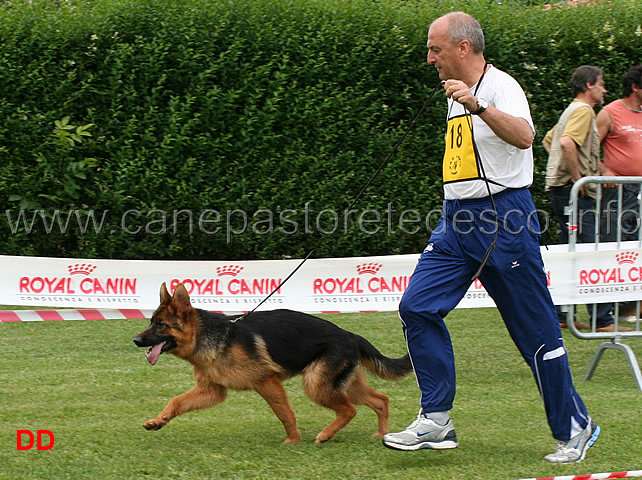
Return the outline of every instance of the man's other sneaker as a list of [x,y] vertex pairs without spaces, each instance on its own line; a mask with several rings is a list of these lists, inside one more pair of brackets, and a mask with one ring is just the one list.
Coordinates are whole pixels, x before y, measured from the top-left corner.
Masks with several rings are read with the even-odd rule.
[[600,427],[589,417],[588,423],[585,429],[568,441],[558,441],[557,451],[544,457],[546,460],[552,463],[559,463],[566,464],[578,462],[584,459],[586,452],[595,442],[599,436],[600,432]]
[[459,446],[456,437],[452,420],[450,418],[447,424],[442,426],[436,423],[431,419],[426,417],[421,410],[415,421],[403,431],[398,433],[389,433],[383,436],[382,442],[387,447],[393,449],[411,451],[422,449],[452,449]]

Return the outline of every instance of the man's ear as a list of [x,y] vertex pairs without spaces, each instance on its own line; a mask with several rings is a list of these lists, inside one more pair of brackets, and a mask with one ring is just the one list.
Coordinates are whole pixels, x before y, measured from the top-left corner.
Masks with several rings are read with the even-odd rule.
[[472,50],[470,43],[468,40],[461,40],[463,41],[459,42],[458,47],[459,53],[461,58],[463,58],[469,54]]

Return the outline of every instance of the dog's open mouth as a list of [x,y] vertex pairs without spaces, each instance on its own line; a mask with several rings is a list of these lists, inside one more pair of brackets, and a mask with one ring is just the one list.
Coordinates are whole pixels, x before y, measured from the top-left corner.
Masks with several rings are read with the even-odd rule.
[[154,365],[157,363],[161,353],[163,352],[163,349],[168,342],[162,342],[149,349],[146,353],[146,357],[150,364]]

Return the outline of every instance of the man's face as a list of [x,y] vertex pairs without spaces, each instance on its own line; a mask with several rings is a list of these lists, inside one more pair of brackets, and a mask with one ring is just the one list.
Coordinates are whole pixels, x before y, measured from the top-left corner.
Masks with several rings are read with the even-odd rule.
[[637,85],[638,84],[633,83],[632,85],[633,95],[637,102],[640,106],[641,109],[642,107],[642,87]]
[[594,85],[588,84],[588,88],[591,93],[591,97],[595,104],[596,105],[602,105],[604,102],[604,96],[607,91],[604,86],[604,77],[599,77],[597,81]]
[[446,19],[441,19],[434,22],[429,31],[427,45],[428,49],[427,60],[428,64],[435,66],[441,80],[445,80],[457,78],[457,72],[456,63],[459,51],[458,45],[454,45],[448,41],[447,34],[448,24]]

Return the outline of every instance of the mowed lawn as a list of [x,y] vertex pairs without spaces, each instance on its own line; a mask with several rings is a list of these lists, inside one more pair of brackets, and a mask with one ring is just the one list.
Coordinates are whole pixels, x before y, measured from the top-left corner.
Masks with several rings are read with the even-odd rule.
[[[513,479],[642,469],[642,394],[638,391],[623,353],[607,350],[592,381],[581,380],[599,341],[580,340],[564,332],[577,388],[604,433],[580,465],[549,465],[542,457],[555,449],[532,374],[512,343],[495,308],[455,310],[447,320],[454,342],[458,372],[458,392],[452,413],[461,447],[446,451],[399,452],[384,448],[378,439],[369,437],[376,429],[376,415],[366,407],[360,407],[357,417],[331,441],[322,445],[314,444],[315,435],[333,419],[333,412],[317,406],[304,396],[298,378],[285,383],[303,435],[300,445],[283,446],[284,429],[263,399],[253,392],[231,392],[224,405],[178,417],[157,433],[144,430],[141,423],[156,416],[170,398],[187,390],[193,385],[190,364],[165,354],[153,368],[131,339],[147,326],[148,320],[123,320],[8,323],[0,324],[0,479],[338,479]],[[396,313],[326,314],[328,320],[362,335],[388,356],[402,356],[406,349]],[[403,430],[417,415],[419,395],[414,376],[395,383],[369,376],[371,385],[391,398],[390,429]],[[55,445],[49,450],[17,450],[17,430],[51,430]],[[629,340],[629,344],[641,359],[642,340]]]

